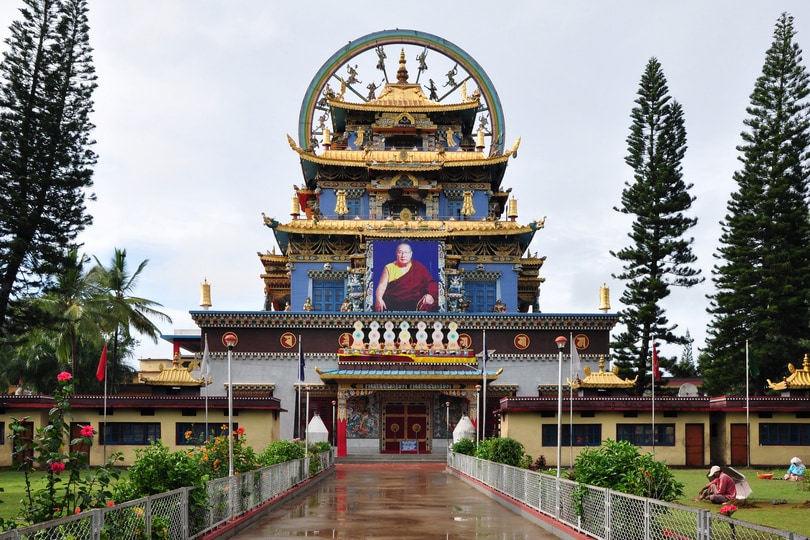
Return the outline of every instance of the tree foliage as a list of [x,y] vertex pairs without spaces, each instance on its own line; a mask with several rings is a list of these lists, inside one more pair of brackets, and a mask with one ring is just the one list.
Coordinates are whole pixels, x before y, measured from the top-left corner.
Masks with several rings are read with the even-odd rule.
[[[89,43],[86,0],[25,0],[20,19],[12,23],[6,43],[9,47],[0,66],[0,333],[9,333],[9,323],[22,324],[24,313],[17,311],[17,301],[40,293],[58,270],[76,237],[93,220],[86,212],[86,200],[95,198],[87,191],[92,185],[92,169],[97,157],[91,150],[90,132],[93,127],[89,118],[93,106],[92,97],[96,80]],[[18,322],[12,314],[21,316]]]
[[624,160],[634,171],[633,181],[625,183],[620,208],[613,208],[618,212],[635,216],[628,236],[631,244],[612,254],[623,263],[623,271],[613,276],[626,282],[621,300],[625,308],[619,311],[619,321],[625,327],[612,345],[621,376],[639,376],[636,391],[641,393],[649,380],[647,375],[652,341],[683,344],[683,338],[673,333],[677,326],[668,322],[662,303],[669,295],[673,286],[690,287],[704,281],[695,265],[696,258],[692,250],[693,239],[683,236],[697,223],[697,219],[686,215],[694,200],[689,191],[693,185],[684,183],[681,164],[687,148],[682,106],[670,97],[666,79],[658,59],[651,58],[645,68],[631,115],[632,123],[627,141],[629,154]]
[[708,332],[707,346],[699,361],[705,380],[704,389],[712,395],[742,394],[746,384],[745,362],[746,340],[749,344],[751,361],[759,364],[758,373],[752,373],[751,392],[762,393],[766,377],[778,379],[785,375],[788,362],[800,362],[806,349],[802,344],[810,325],[810,214],[808,210],[808,149],[810,142],[808,111],[808,77],[795,36],[792,17],[782,13],[776,24],[771,45],[766,54],[762,74],[756,81],[741,136],[743,142],[737,147],[742,168],[733,175],[738,187],[728,202],[712,277],[717,291],[710,298],[709,312],[712,316]]

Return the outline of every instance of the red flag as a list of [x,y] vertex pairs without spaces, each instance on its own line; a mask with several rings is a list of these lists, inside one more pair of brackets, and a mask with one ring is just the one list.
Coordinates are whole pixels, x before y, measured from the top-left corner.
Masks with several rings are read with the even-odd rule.
[[659,370],[658,361],[658,357],[655,343],[653,344],[652,355],[653,375],[655,381],[660,381],[661,377]]
[[107,360],[107,346],[105,341],[103,348],[97,370],[96,376],[99,381],[103,381],[105,377]]

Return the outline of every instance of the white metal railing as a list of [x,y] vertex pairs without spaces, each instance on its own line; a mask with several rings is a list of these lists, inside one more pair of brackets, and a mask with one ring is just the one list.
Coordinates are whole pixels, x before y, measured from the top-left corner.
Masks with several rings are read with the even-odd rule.
[[[170,492],[125,502],[109,507],[91,510],[71,516],[1,533],[0,540],[21,540],[31,538],[47,540],[67,539],[76,540],[135,540],[157,538],[185,539],[195,538],[284,493],[310,477],[310,457],[266,467],[228,478],[215,479],[206,483],[204,487],[185,487]],[[318,473],[334,465],[334,455],[332,451],[319,454],[314,458],[320,461]],[[195,507],[193,503],[201,494],[197,490],[205,490],[205,505]]]
[[447,460],[448,467],[493,489],[526,506],[531,508],[594,538],[608,540],[645,540],[656,539],[679,540],[711,540],[774,539],[807,540],[805,536],[742,521],[705,510],[617,492],[605,488],[583,485],[576,482],[529,470],[483,460],[470,456],[449,452]]

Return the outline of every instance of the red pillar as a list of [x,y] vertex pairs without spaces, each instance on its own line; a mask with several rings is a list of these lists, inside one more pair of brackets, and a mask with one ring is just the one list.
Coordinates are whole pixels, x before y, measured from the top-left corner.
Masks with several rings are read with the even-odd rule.
[[343,457],[347,456],[347,423],[345,418],[339,418],[337,425],[337,457]]

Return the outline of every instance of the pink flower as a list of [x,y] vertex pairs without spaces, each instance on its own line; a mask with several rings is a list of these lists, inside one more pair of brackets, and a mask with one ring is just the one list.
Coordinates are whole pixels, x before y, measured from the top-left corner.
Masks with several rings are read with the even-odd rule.
[[238,429],[237,427],[236,434],[238,435],[242,435],[245,433],[245,429],[243,427],[239,427]]
[[72,375],[68,372],[62,372],[57,375],[57,380],[61,382],[68,381],[72,380]]
[[65,467],[65,464],[59,461],[55,461],[50,464],[50,468],[53,473],[59,474],[64,471]]
[[80,507],[78,507],[74,510],[74,514],[80,514],[81,512],[82,511]]
[[111,507],[115,505],[114,501],[107,501],[107,503],[106,503],[108,507]]
[[735,505],[731,504],[729,504],[721,507],[719,511],[720,514],[730,517],[732,517],[733,513],[737,511],[738,509]]
[[95,434],[95,430],[94,429],[91,425],[86,425],[81,427],[81,436],[84,437],[91,437]]

